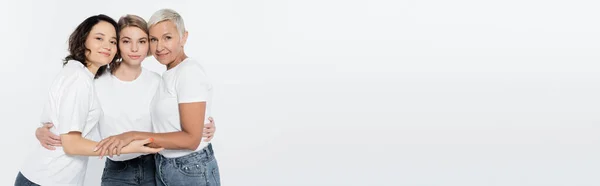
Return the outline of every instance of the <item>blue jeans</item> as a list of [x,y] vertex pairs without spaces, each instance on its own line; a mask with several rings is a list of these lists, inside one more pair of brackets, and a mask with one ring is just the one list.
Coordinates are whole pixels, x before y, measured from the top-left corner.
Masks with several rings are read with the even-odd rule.
[[158,186],[220,186],[220,179],[218,167],[211,144],[208,146],[201,150],[182,157],[174,158],[167,158],[159,154],[156,154],[155,163],[156,161],[156,182]]
[[15,181],[15,186],[41,186],[39,185],[34,183],[27,179],[27,178],[23,176],[21,172],[19,172]]
[[124,161],[114,161],[107,158],[102,176],[101,186],[156,186],[154,155],[150,154],[151,155],[143,155],[133,159]]

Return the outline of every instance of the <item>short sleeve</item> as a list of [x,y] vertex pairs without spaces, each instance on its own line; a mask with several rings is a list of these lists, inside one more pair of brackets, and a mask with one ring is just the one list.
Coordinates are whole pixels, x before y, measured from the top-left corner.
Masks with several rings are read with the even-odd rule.
[[[178,103],[206,102],[209,98],[209,94],[211,87],[208,78],[203,70],[199,64],[189,64],[183,67],[178,71],[176,83],[175,88],[177,93],[177,97]],[[195,63],[194,61],[189,63]]]
[[60,88],[61,90],[59,95],[55,95],[58,115],[57,121],[53,121],[57,127],[59,134],[65,134],[74,131],[81,132],[85,126],[90,109],[90,104],[92,100],[93,86],[86,78],[76,74],[71,77],[66,78]]

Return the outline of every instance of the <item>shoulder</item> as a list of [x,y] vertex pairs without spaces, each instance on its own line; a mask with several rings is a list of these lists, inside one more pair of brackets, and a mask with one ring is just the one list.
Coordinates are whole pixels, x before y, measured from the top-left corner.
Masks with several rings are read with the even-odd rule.
[[161,75],[156,72],[149,70],[143,67],[142,68],[142,73],[144,76],[152,79],[157,80],[161,78]]
[[92,73],[88,71],[88,69],[83,66],[83,64],[77,61],[72,60],[67,62],[59,74],[57,80],[58,80],[64,83],[62,84],[68,85],[89,86],[93,83],[94,79],[93,74],[90,74]]
[[189,75],[196,76],[206,76],[206,73],[203,66],[202,66],[200,62],[194,59],[190,58],[189,58],[180,64],[177,70],[177,74],[185,76],[191,76]]
[[161,81],[162,77],[158,73],[147,69],[143,67],[142,68],[142,72],[141,77],[142,75],[145,80],[143,81],[148,81],[152,83],[157,83]]
[[112,80],[113,76],[110,72],[106,72],[106,74],[102,75],[94,80],[93,82],[96,87],[101,86],[105,86],[109,85]]
[[52,94],[57,95],[61,95],[65,92],[71,92],[75,90],[85,91],[89,91],[94,89],[93,78],[90,73],[80,62],[74,61],[70,61],[66,64],[65,64],[53,81],[50,90]]

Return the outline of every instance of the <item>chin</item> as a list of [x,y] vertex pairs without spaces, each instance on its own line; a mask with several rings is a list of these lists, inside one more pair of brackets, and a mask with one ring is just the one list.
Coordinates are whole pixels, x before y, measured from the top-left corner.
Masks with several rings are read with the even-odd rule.
[[167,60],[162,59],[164,60],[157,60],[158,62],[164,65],[168,65],[169,63],[169,61]]

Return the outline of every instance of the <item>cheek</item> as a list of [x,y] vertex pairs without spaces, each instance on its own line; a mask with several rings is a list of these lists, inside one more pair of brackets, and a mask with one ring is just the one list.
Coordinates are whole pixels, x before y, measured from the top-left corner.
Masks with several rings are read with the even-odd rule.
[[143,52],[144,51],[148,51],[150,46],[146,44],[140,44],[139,46],[139,50]]
[[178,51],[179,47],[178,43],[174,41],[169,42],[166,46],[166,48],[173,52]]
[[125,44],[121,44],[119,48],[119,50],[121,54],[125,54],[129,51],[130,47],[129,46]]

